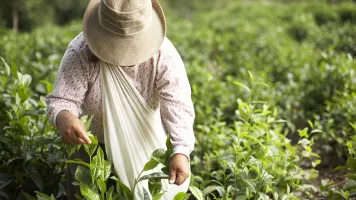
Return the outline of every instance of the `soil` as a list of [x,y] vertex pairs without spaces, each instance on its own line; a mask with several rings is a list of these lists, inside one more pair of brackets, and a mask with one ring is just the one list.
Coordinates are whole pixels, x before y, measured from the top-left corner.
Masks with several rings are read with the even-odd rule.
[[[306,181],[306,184],[312,185],[319,189],[321,185],[322,180],[329,182],[333,182],[334,183],[330,185],[327,190],[334,189],[342,189],[343,186],[348,180],[346,176],[347,172],[346,170],[337,170],[337,171],[332,168],[320,168],[318,177],[315,179],[310,180]],[[309,194],[312,194],[313,198],[308,198],[309,195],[306,193],[300,195],[302,200],[303,199],[323,200],[327,200],[327,197],[316,190],[311,190],[313,191],[309,191]]]

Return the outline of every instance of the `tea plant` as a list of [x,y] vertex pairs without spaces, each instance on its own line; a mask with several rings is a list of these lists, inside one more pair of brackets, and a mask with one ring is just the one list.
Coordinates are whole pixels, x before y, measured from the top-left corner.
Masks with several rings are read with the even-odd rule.
[[350,124],[355,134],[347,141],[345,146],[347,147],[348,151],[348,156],[346,165],[337,167],[335,170],[340,170],[342,169],[347,170],[348,173],[346,174],[347,180],[347,182],[343,184],[342,188],[340,189],[330,188],[336,183],[325,180],[322,180],[321,188],[320,189],[321,195],[328,198],[328,199],[333,200],[346,199],[344,200],[352,199],[356,199],[356,134],[356,125],[351,123]]
[[57,198],[64,196],[65,192],[62,176],[64,164],[64,156],[62,150],[62,146],[54,141],[56,135],[52,126],[48,124],[48,121],[44,113],[46,105],[43,97],[38,98],[32,95],[31,91],[28,86],[31,82],[31,76],[18,72],[16,65],[9,66],[1,57],[0,72],[0,81],[1,123],[0,159],[2,163],[0,166],[0,193],[1,199],[19,199],[32,196],[35,190],[48,192],[56,194]]
[[[82,194],[85,199],[94,200],[120,199],[121,200],[127,199],[128,200],[133,200],[136,190],[143,192],[145,200],[157,200],[161,198],[164,193],[161,180],[168,179],[168,166],[172,152],[169,136],[166,141],[166,149],[158,149],[153,152],[149,161],[144,165],[143,169],[135,180],[133,188],[131,189],[120,181],[116,176],[110,176],[116,174],[111,171],[112,165],[109,161],[105,159],[105,155],[103,150],[98,144],[97,138],[92,135],[90,131],[87,131],[87,133],[93,144],[77,145],[67,145],[67,150],[68,156],[70,156],[81,148],[83,148],[89,157],[89,163],[85,162],[79,159],[72,160],[68,160],[67,163],[80,164],[75,173],[75,177],[76,181],[72,184],[79,186]],[[85,130],[89,130],[90,125],[92,118],[88,119],[86,115],[80,119],[84,123]],[[139,188],[137,184],[140,182],[147,180],[149,191],[144,188]],[[109,177],[116,182],[116,187],[112,186],[108,188]],[[159,166],[161,170],[153,172],[151,170],[156,169]],[[185,197],[185,194],[178,194],[177,199],[181,196]],[[148,172],[151,171],[149,174],[143,175],[144,172]],[[80,199],[79,195],[77,198]]]
[[[313,171],[301,170],[300,166],[313,168],[319,161],[314,152],[321,155],[319,168],[338,163],[347,166],[348,150],[344,145],[355,135],[347,122],[356,122],[355,100],[356,86],[355,69],[356,29],[354,17],[356,4],[349,1],[333,5],[316,1],[300,1],[294,4],[271,2],[252,2],[228,1],[213,3],[220,8],[208,9],[209,5],[204,2],[204,8],[200,10],[201,0],[189,3],[189,15],[183,2],[167,2],[166,5],[174,5],[174,14],[167,12],[168,37],[176,47],[184,60],[192,88],[192,96],[196,113],[195,129],[197,142],[191,158],[192,170],[194,174],[190,191],[196,199],[233,198],[236,193],[239,197],[254,198],[277,198],[273,196],[278,193],[278,198],[294,198],[312,186],[303,183],[304,177],[316,176]],[[49,26],[40,28],[30,33],[20,33],[16,35],[6,30],[0,30],[0,53],[10,64],[9,68],[0,63],[0,128],[2,136],[0,158],[5,161],[0,165],[1,172],[0,195],[13,199],[17,195],[22,197],[27,194],[35,196],[34,190],[38,190],[39,199],[45,191],[48,198],[60,198],[64,196],[63,177],[64,156],[60,144],[53,141],[56,136],[52,126],[48,125],[44,112],[44,96],[50,91],[60,59],[67,45],[82,29],[78,21],[64,27]],[[34,165],[39,172],[53,173],[54,180],[49,181],[40,174],[44,188],[41,190],[34,181],[41,182],[31,177],[30,172]],[[236,84],[236,80],[240,80],[251,90],[251,84],[246,84],[250,78],[249,70],[255,74],[255,82],[264,82],[270,87],[252,88],[252,93]],[[329,183],[324,181],[322,195],[326,198],[330,190]],[[97,195],[101,196],[100,187],[96,186]],[[32,76],[31,84],[27,84],[30,77],[24,74]],[[47,161],[51,158],[60,159],[57,161]],[[17,76],[17,71],[21,71],[21,75]],[[34,163],[26,159],[31,157]],[[315,199],[310,192],[310,199]],[[295,172],[290,171],[295,166]]]
[[[207,141],[213,143],[215,151],[205,152],[203,160],[195,160],[198,171],[195,172],[201,176],[195,178],[195,185],[202,189],[202,195],[209,199],[299,199],[297,191],[301,189],[303,180],[314,178],[317,176],[317,171],[312,168],[320,163],[319,156],[312,152],[313,140],[309,140],[308,129],[299,131],[301,138],[297,146],[292,146],[290,141],[282,131],[284,120],[278,119],[278,114],[276,109],[271,110],[264,102],[252,101],[252,96],[255,89],[266,85],[260,82],[256,82],[254,76],[249,71],[252,88],[240,82],[234,82],[248,93],[249,99],[247,103],[238,98],[237,102],[238,106],[236,112],[237,119],[232,126],[226,126],[226,122],[215,123],[214,129],[209,129],[201,126],[198,134],[203,135],[213,132],[215,140]],[[312,169],[308,170],[300,168],[301,163],[306,161],[310,163]],[[211,174],[205,172],[212,172]]]

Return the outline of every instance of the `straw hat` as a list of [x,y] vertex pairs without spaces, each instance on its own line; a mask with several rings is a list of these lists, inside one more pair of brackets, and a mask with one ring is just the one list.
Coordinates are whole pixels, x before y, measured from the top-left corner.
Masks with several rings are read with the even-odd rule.
[[83,22],[83,31],[86,42],[93,53],[100,59],[111,64],[123,66],[129,66],[138,64],[148,60],[158,51],[164,39],[166,32],[165,20],[162,8],[156,0],[91,0],[85,12]]

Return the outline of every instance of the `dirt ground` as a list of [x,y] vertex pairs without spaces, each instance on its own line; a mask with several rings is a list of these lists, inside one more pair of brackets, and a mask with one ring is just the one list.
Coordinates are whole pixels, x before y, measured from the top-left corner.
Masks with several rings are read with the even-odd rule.
[[[310,180],[305,183],[316,187],[318,189],[316,190],[310,188],[310,190],[300,195],[301,199],[306,200],[312,199],[315,200],[327,200],[327,192],[323,192],[325,193],[323,195],[321,190],[320,192],[319,190],[322,181],[330,182],[334,182],[328,187],[328,191],[330,189],[342,189],[343,185],[347,182],[347,177],[344,176],[348,173],[347,172],[346,170],[335,170],[332,168],[320,168],[322,169],[317,169],[319,170],[319,174],[317,178],[315,179]],[[312,198],[309,196],[313,196]]]

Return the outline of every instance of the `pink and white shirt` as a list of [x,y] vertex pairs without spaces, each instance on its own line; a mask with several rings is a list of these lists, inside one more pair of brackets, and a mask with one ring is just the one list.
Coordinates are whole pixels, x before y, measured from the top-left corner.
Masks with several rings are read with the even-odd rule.
[[[194,150],[195,138],[193,130],[194,114],[194,110],[191,98],[191,90],[183,62],[179,54],[171,42],[166,37],[159,50],[152,58],[145,62],[131,67],[122,67],[137,89],[152,109],[160,109],[162,122],[165,132],[171,136],[171,140],[173,147],[173,153],[181,153],[187,156]],[[47,115],[49,116],[51,123],[55,124],[58,113],[63,110],[67,110],[78,116],[85,115],[94,116],[91,126],[92,133],[98,136],[99,142],[104,143],[102,102],[101,93],[100,67],[99,62],[96,63],[89,60],[90,51],[85,42],[83,33],[80,33],[69,45],[62,59],[57,75],[53,92],[47,96]]]

